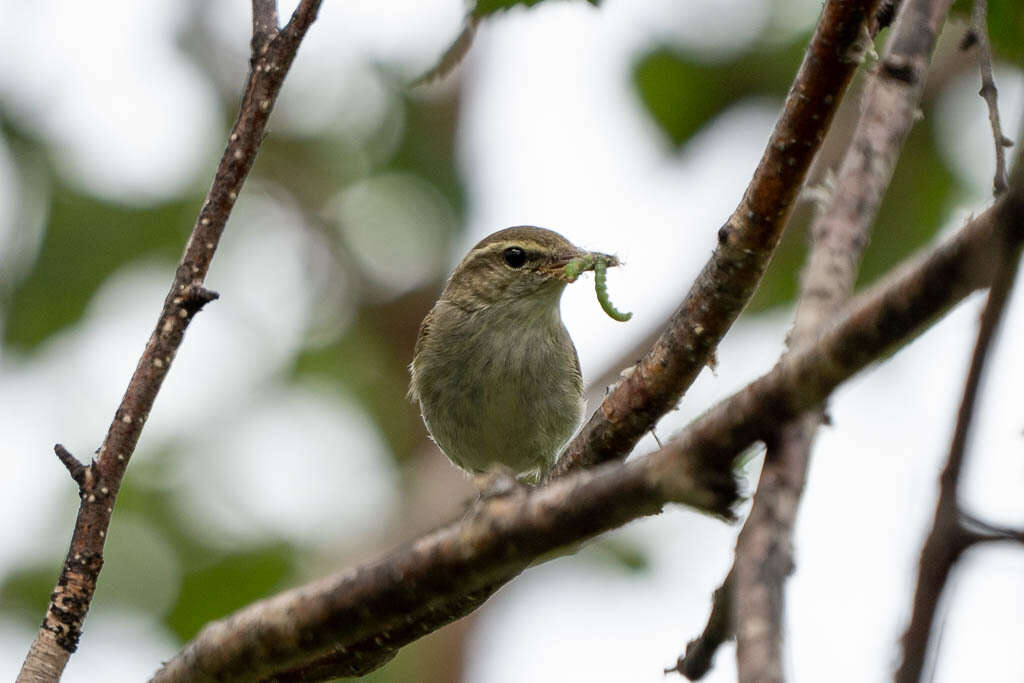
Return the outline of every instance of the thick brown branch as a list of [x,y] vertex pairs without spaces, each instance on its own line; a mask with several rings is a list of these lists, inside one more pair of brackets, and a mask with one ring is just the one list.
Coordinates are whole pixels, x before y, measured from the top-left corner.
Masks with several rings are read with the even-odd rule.
[[570,477],[540,489],[517,488],[506,495],[479,501],[464,519],[404,545],[380,560],[255,604],[227,619],[207,626],[190,645],[155,674],[154,681],[234,680],[271,677],[313,656],[334,654],[339,666],[333,675],[365,672],[365,644],[373,642],[378,650],[393,651],[397,639],[419,637],[426,632],[417,622],[437,623],[439,615],[455,609],[457,617],[464,600],[475,606],[477,593],[490,594],[496,587],[514,577],[539,556],[644,515],[657,513],[665,501],[676,500],[724,517],[736,499],[736,486],[729,471],[675,469],[671,474],[652,472],[650,458],[623,465],[615,463]]
[[[852,292],[863,252],[896,163],[915,120],[932,52],[951,0],[906,0],[893,28],[888,45],[864,92],[862,113],[840,169],[832,199],[811,226],[812,249],[804,275],[790,345],[811,342]],[[784,586],[794,567],[793,532],[805,484],[811,449],[824,410],[816,408],[780,428],[776,436],[770,440],[749,516],[739,535],[733,570],[733,600],[737,642],[738,681],[767,683],[783,680]],[[892,70],[899,70],[900,78],[891,77]]]
[[561,476],[573,468],[625,457],[642,435],[673,407],[711,357],[712,352],[751,297],[780,238],[810,164],[827,132],[831,119],[857,66],[855,57],[858,44],[877,5],[877,0],[846,2],[832,0],[827,3],[766,150],[739,206],[719,232],[719,245],[658,340],[629,376],[611,392],[562,455],[551,476]]
[[276,683],[328,680],[337,677],[361,677],[382,666],[393,658],[401,647],[474,611],[510,580],[514,578],[514,573],[479,590],[457,598],[445,604],[443,608],[431,611],[394,628],[365,638],[350,645],[333,649],[330,653],[311,662],[280,673],[275,673],[272,679]]
[[[22,666],[18,681],[56,681],[76,648],[102,563],[104,543],[114,504],[124,474],[163,381],[193,316],[216,295],[202,286],[226,221],[256,156],[270,112],[300,42],[319,6],[319,0],[301,3],[285,30],[253,55],[253,63],[240,110],[205,201],[201,209],[155,327],[100,448],[96,462],[83,475],[80,506],[69,550],[42,624]],[[270,3],[255,2],[254,10],[266,20]]]
[[[328,676],[367,672],[404,644],[467,613],[511,577],[548,552],[659,509],[663,502],[674,501],[722,514],[732,495],[732,459],[753,442],[771,435],[779,423],[791,420],[823,401],[838,384],[899,344],[905,343],[942,312],[990,280],[987,265],[995,250],[991,238],[996,220],[1005,218],[1002,202],[972,221],[954,238],[934,248],[852,302],[842,317],[814,344],[801,345],[769,373],[711,410],[663,449],[623,464],[613,463],[573,473],[541,487],[481,503],[464,520],[410,542],[380,560],[257,603],[228,618],[207,626],[184,650],[170,660],[154,679],[160,681],[232,680],[237,675],[268,677],[282,672],[294,680],[316,680]],[[1024,226],[1017,226],[1017,240],[1024,236]]]
[[968,545],[981,539],[964,528],[958,502],[958,487],[965,457],[967,440],[985,362],[1001,320],[1018,271],[1021,250],[1020,231],[1024,223],[1024,172],[1018,159],[1013,185],[1006,196],[1015,224],[993,235],[993,243],[998,252],[993,261],[997,264],[993,281],[981,320],[947,461],[940,479],[940,490],[933,525],[921,553],[917,586],[909,625],[903,637],[903,660],[895,676],[896,683],[915,683],[920,680],[923,669],[936,609],[952,568]]

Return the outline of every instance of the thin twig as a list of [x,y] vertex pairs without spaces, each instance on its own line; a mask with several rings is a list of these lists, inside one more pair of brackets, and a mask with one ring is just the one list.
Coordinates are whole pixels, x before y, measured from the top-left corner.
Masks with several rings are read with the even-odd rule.
[[974,543],[1001,541],[1010,541],[1024,544],[1024,529],[1017,529],[994,524],[961,510],[960,515],[961,526],[972,535]]
[[993,184],[993,193],[996,197],[1007,189],[1005,148],[1013,144],[1003,133],[998,108],[998,92],[994,82],[991,47],[987,25],[987,0],[974,0],[972,15],[972,32],[978,47],[978,59],[982,85],[979,94],[986,103],[994,141],[995,155],[995,170]]
[[879,0],[848,2],[828,1],[778,121],[753,178],[736,210],[719,231],[719,245],[661,335],[630,375],[615,387],[565,450],[549,477],[560,476],[573,469],[627,456],[639,438],[646,434],[667,411],[671,410],[713,356],[713,350],[747,304],[769,262],[791,212],[809,166],[819,148],[849,82],[858,65],[854,56]]
[[[486,501],[463,520],[409,542],[379,560],[262,601],[207,627],[155,676],[160,681],[230,680],[233,675],[284,675],[290,680],[320,680],[331,675],[366,674],[405,644],[470,612],[521,569],[555,548],[653,511],[666,501],[680,501],[701,509],[714,509],[730,497],[734,458],[753,442],[771,435],[779,423],[792,420],[823,401],[841,382],[909,339],[972,291],[988,284],[995,226],[1014,219],[1015,240],[1024,239],[1024,228],[1002,200],[972,221],[953,238],[927,251],[857,298],[815,343],[799,346],[766,375],[718,405],[658,451],[622,464],[611,462],[590,470],[580,470],[536,489]],[[255,657],[259,668],[246,668]]]
[[692,681],[700,680],[711,668],[714,656],[723,643],[733,637],[733,587],[735,570],[732,569],[720,586],[714,592],[711,600],[712,608],[704,630],[698,637],[688,642],[683,654],[678,657],[675,667],[665,670],[665,674],[677,672]]
[[[84,469],[80,482],[73,465],[68,468],[81,490],[81,503],[68,553],[42,624],[22,666],[18,681],[57,681],[71,655],[75,651],[103,561],[103,548],[117,493],[154,401],[193,316],[216,295],[202,286],[226,221],[256,156],[270,112],[298,46],[319,8],[320,0],[302,0],[288,25],[254,55],[239,115],[233,127],[212,184],[198,216],[155,327],[100,448],[95,463]],[[269,21],[271,2],[253,0],[254,26]],[[69,461],[62,456],[60,447],[57,454],[67,466]]]
[[[940,478],[940,491],[932,528],[921,552],[918,577],[910,622],[903,636],[903,660],[895,675],[895,683],[915,683],[920,680],[927,652],[936,609],[951,570],[965,549],[980,538],[962,526],[958,500],[958,487],[966,455],[966,446],[985,362],[1001,320],[1018,271],[1021,249],[1020,240],[1005,229],[995,233],[993,241],[997,248],[996,269],[982,316],[946,465]],[[1017,220],[1024,222],[1024,173],[1019,158],[1013,186],[1006,195],[1019,212]]]
[[56,444],[53,449],[58,458],[66,468],[74,481],[79,484],[80,490],[85,490],[88,486],[88,479],[91,478],[91,468],[84,465],[61,444]]
[[417,86],[432,82],[444,78],[458,66],[468,53],[472,45],[478,25],[483,18],[470,12],[466,17],[462,28],[455,39],[442,55],[436,64],[424,73],[412,81],[411,86]]

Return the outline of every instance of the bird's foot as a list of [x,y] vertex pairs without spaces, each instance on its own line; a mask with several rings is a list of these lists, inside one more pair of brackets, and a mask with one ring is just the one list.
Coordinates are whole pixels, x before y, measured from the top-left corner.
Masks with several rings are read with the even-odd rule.
[[521,485],[513,469],[501,464],[493,464],[486,471],[473,474],[474,482],[480,492],[479,499],[486,500],[509,495],[518,489]]

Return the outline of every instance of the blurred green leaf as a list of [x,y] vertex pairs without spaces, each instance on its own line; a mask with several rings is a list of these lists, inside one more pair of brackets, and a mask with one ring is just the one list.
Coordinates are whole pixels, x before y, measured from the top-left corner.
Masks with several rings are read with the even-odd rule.
[[459,219],[456,224],[461,225],[465,202],[463,182],[455,165],[456,154],[455,145],[460,106],[459,92],[455,91],[452,95],[441,98],[424,98],[408,97],[404,98],[405,110],[405,134],[387,168],[405,170],[420,176],[435,186],[446,198]]
[[[493,13],[511,8],[518,5],[529,7],[539,4],[546,0],[477,0],[474,4],[471,14],[476,17],[483,17]],[[595,6],[599,5],[600,0],[585,0],[590,4]]]
[[177,550],[163,532],[162,528],[139,515],[126,514],[120,508],[111,521],[104,550],[103,580],[98,583],[93,604],[98,609],[109,607],[127,608],[150,613],[154,616],[163,616],[178,599],[182,566]]
[[989,0],[988,8],[989,12],[988,27],[994,55],[998,59],[1005,59],[1014,61],[1018,66],[1024,66],[1024,4],[1017,0]]
[[806,37],[782,45],[765,45],[724,63],[707,63],[674,48],[665,46],[655,48],[638,60],[633,69],[633,82],[648,112],[673,144],[680,146],[708,121],[732,104],[746,97],[760,95],[781,96],[785,94],[798,67],[806,46]]
[[225,556],[200,569],[189,572],[184,578],[177,603],[167,618],[167,626],[183,640],[193,637],[203,625],[212,620],[225,616],[257,599],[265,597],[280,589],[292,574],[295,549],[285,544],[273,544],[251,551]]
[[[987,25],[994,57],[998,59],[1012,61],[1024,68],[1024,4],[1017,0],[989,0]],[[972,0],[957,0],[952,9],[953,14],[970,24],[973,5]]]
[[[371,309],[364,309],[359,317],[336,343],[320,348],[306,350],[296,360],[294,375],[298,378],[313,376],[326,376],[334,380],[333,384],[356,398],[378,426],[396,459],[403,460],[410,455],[416,442],[419,426],[414,408],[406,396],[409,379],[406,365],[411,358],[414,337],[410,335],[386,333],[379,325],[389,317]],[[408,337],[407,349],[393,345]]]
[[732,101],[735,94],[728,88],[721,88],[719,77],[711,68],[687,60],[672,50],[662,48],[646,55],[636,66],[633,73],[634,81],[647,111],[673,144],[680,145],[684,142],[706,122]]
[[0,612],[21,618],[37,627],[40,618],[46,611],[50,594],[54,587],[60,562],[56,562],[46,565],[31,565],[19,567],[6,574],[0,584]]
[[614,568],[633,573],[645,572],[651,567],[647,551],[640,545],[627,539],[621,534],[617,534],[592,543],[587,546],[587,555],[598,560]]
[[190,199],[149,207],[138,208],[113,204],[59,186],[53,195],[48,223],[39,256],[30,273],[13,291],[9,301],[4,302],[6,313],[3,342],[13,347],[33,348],[52,334],[79,320],[91,298],[110,274],[121,266],[135,259],[157,256],[173,261],[180,255],[201,199]]

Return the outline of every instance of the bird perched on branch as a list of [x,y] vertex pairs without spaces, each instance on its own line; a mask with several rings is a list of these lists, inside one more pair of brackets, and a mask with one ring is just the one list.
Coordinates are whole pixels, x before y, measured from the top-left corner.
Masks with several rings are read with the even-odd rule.
[[493,233],[475,245],[451,274],[439,299],[421,324],[411,367],[410,398],[419,404],[426,427],[435,442],[455,465],[471,473],[483,473],[495,466],[509,468],[521,481],[536,482],[552,467],[562,447],[578,427],[583,412],[582,381],[577,352],[560,316],[559,304],[564,288],[584,271],[594,269],[594,264],[619,265],[614,256],[581,250],[556,232],[536,227],[513,227]]

